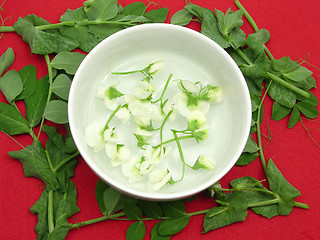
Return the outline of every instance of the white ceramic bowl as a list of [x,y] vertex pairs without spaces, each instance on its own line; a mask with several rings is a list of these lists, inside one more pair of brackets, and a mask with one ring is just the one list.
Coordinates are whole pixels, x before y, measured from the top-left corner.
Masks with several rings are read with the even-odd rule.
[[[97,175],[104,181],[115,188],[129,195],[139,198],[158,201],[179,199],[193,195],[206,189],[218,181],[233,167],[240,155],[246,143],[251,123],[251,105],[249,93],[244,77],[234,61],[219,45],[205,36],[193,30],[183,27],[167,24],[145,24],[126,29],[116,33],[104,40],[91,51],[84,60],[77,71],[70,90],[68,110],[71,133],[82,157]],[[135,67],[144,66],[152,60],[158,58],[163,59],[165,64],[164,70],[157,76],[165,81],[170,73],[174,74],[176,78],[200,80],[222,87],[224,94],[224,101],[214,106],[208,117],[212,129],[208,138],[203,145],[197,144],[193,141],[183,142],[184,154],[186,158],[191,157],[196,158],[195,152],[212,155],[217,165],[214,171],[200,169],[196,171],[187,169],[184,180],[178,183],[166,186],[157,191],[150,190],[144,182],[129,184],[127,178],[121,173],[121,167],[113,167],[104,151],[97,154],[86,144],[84,135],[86,127],[95,120],[106,118],[106,110],[100,110],[104,107],[102,101],[97,100],[95,96],[98,87],[103,83],[108,83],[108,76],[111,70],[116,71],[123,71]],[[173,151],[170,157],[172,162],[180,162],[178,151]],[[133,86],[128,80],[128,89]],[[179,168],[176,175],[180,175]]]

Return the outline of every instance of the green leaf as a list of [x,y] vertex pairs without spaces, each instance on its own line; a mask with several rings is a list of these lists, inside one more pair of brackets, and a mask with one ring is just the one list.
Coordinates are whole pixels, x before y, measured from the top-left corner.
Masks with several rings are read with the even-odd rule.
[[192,14],[200,20],[202,21],[204,17],[204,12],[208,10],[211,11],[211,10],[204,8],[201,7],[197,5],[190,3],[189,3],[183,8]]
[[141,16],[145,13],[146,9],[146,5],[142,2],[134,2],[132,3],[127,5],[122,9],[121,14],[122,15],[126,15]]
[[124,203],[129,201],[133,202],[137,201],[136,200],[126,195],[125,195],[114,189],[102,181],[98,180],[96,188],[96,198],[98,202],[100,210],[103,215],[109,215],[113,213],[123,209],[123,207]]
[[47,102],[49,87],[48,76],[46,76],[37,81],[36,84],[36,89],[34,93],[29,97],[25,99],[26,111],[26,117],[30,125],[30,127],[34,127],[38,125],[40,122],[44,112]]
[[295,105],[295,108],[294,106],[289,120],[288,127],[289,128],[293,128],[297,123],[300,119],[300,113],[297,107]]
[[46,119],[56,123],[63,124],[68,122],[68,105],[66,102],[59,100],[51,100],[47,105],[44,112],[44,116]]
[[168,8],[161,8],[157,9],[151,10],[145,13],[144,16],[149,19],[150,19],[155,23],[162,23],[166,20],[169,10]]
[[51,87],[53,92],[54,93],[59,97],[65,100],[68,100],[69,92],[71,84],[71,80],[70,79],[67,75],[63,74],[59,74],[55,79]]
[[275,193],[279,195],[280,199],[279,204],[278,202],[277,210],[280,215],[287,215],[292,211],[294,204],[294,198],[300,196],[300,192],[289,183],[283,176],[272,160],[271,158],[268,163],[266,174],[269,182],[269,186],[271,190]]
[[6,50],[7,51],[3,53],[0,58],[0,76],[1,76],[3,72],[7,70],[13,63],[15,59],[15,57],[13,49],[10,47]]
[[23,85],[23,89],[21,93],[16,99],[16,100],[20,100],[25,99],[29,97],[35,92],[37,85],[37,74],[36,67],[32,65],[28,65],[26,66],[20,70],[18,72],[19,75]]
[[97,20],[97,22],[102,21],[106,21],[111,19],[115,17],[118,13],[118,9],[117,0],[96,0],[92,2],[92,3],[86,14],[88,15],[89,20]]
[[[247,213],[247,205],[244,199],[242,199],[243,195],[242,193],[239,197],[235,197],[228,202],[226,206],[214,207],[209,210],[206,214],[204,218],[203,223],[204,232],[208,232],[231,224],[237,222],[243,221],[246,219]],[[233,195],[236,196],[238,195]]]
[[249,135],[247,142],[243,151],[243,152],[252,153],[257,152],[259,149],[256,143],[253,139],[251,135]]
[[83,22],[87,21],[88,19],[85,12],[83,7],[80,7],[79,9],[73,10],[68,9],[65,14],[62,15],[60,19],[61,22],[73,22],[78,23],[74,26],[65,26],[60,28],[60,31],[62,35],[67,37],[73,40],[78,42],[79,46],[80,49],[86,52],[88,52],[94,48],[101,40],[102,39],[96,38],[91,32],[90,34],[88,26],[82,25],[80,24]]
[[254,52],[258,55],[264,53],[264,49],[265,43],[267,43],[270,39],[270,34],[268,30],[264,29],[260,29],[259,31],[252,34],[248,35],[246,42],[246,43],[252,50]]
[[89,32],[93,34],[94,34],[95,37],[104,39],[117,32],[123,29],[124,29],[124,27],[120,25],[112,24],[101,24],[97,25],[90,25],[89,28]]
[[0,130],[10,135],[15,135],[29,132],[28,122],[26,120],[17,109],[17,108],[12,105],[9,105],[5,103],[1,102],[0,103]]
[[38,221],[35,227],[35,230],[37,234],[37,238],[40,239],[45,239],[45,238],[49,231],[48,222],[47,212],[48,210],[48,194],[47,190],[44,190],[41,195],[39,199],[34,203],[30,209],[31,213],[36,214],[37,214],[38,218]]
[[44,181],[45,184],[48,191],[52,190],[59,189],[60,186],[51,169],[48,163],[46,154],[44,149],[40,141],[36,140],[30,145],[23,149],[22,150],[9,152],[9,156],[12,158],[18,159],[22,164],[24,172],[25,177],[36,177]]
[[203,19],[201,27],[201,33],[208,37],[214,41],[218,44],[223,48],[228,48],[230,45],[223,36],[220,32],[218,28],[217,20],[214,14],[211,10],[204,10],[203,13]]
[[277,205],[275,204],[271,205],[269,205],[256,207],[252,207],[251,210],[252,210],[257,214],[261,215],[269,219],[271,218],[279,215],[277,209]]
[[295,105],[296,101],[296,94],[290,90],[276,82],[272,81],[271,85],[268,92],[271,98],[278,102],[281,105],[286,107],[291,108]]
[[172,24],[184,26],[188,25],[191,21],[193,17],[193,14],[192,14],[188,11],[184,9],[182,9],[173,14],[173,16],[171,18],[170,23]]
[[318,100],[317,98],[313,93],[309,92],[310,97],[308,98],[303,97],[299,95],[297,95],[297,99],[305,103],[308,103],[312,105],[313,106],[317,106],[318,104]]
[[123,209],[126,216],[131,220],[141,220],[143,215],[141,209],[134,203],[129,201],[125,201],[123,205]]
[[319,114],[319,112],[316,107],[309,103],[305,102],[298,102],[296,106],[301,113],[302,113],[307,117],[313,119],[317,118]]
[[170,202],[164,202],[159,204],[161,205],[163,212],[164,216],[171,217],[181,217],[186,215],[186,210],[184,205],[182,201],[174,201]]
[[225,35],[229,34],[233,29],[239,27],[243,25],[243,23],[242,18],[243,14],[241,10],[235,11],[237,12],[232,12],[228,10],[225,15],[222,11],[216,9],[215,12],[217,17],[219,29],[222,34]]
[[170,236],[164,236],[160,235],[158,230],[161,223],[161,221],[159,222],[157,222],[154,226],[151,231],[151,240],[168,240],[172,237]]
[[145,215],[151,218],[158,219],[159,219],[163,216],[163,212],[161,207],[159,203],[155,202],[139,200],[137,203],[138,205],[142,210]]
[[146,229],[145,225],[142,221],[138,221],[136,222],[135,222],[129,226],[126,232],[126,240],[143,240],[144,237],[146,233]]
[[28,43],[31,49],[31,52],[37,54],[45,54],[56,53],[60,51],[70,51],[76,48],[78,43],[70,39],[63,36],[59,33],[55,33],[51,31],[43,31],[36,28],[36,26],[47,24],[51,24],[43,19],[34,15],[29,15],[24,18],[19,18],[17,22],[15,23],[13,27],[18,34],[22,36],[24,41]]
[[9,103],[10,103],[15,100],[16,97],[21,93],[23,89],[23,85],[21,81],[21,79],[17,71],[15,70],[11,70],[7,72],[0,78],[0,89],[6,98]]
[[[244,75],[256,81],[257,77],[258,79],[262,79],[266,77],[266,72],[269,71],[270,67],[270,62],[266,55],[264,54],[260,54],[260,55],[253,59],[251,57],[251,61],[254,63],[250,65],[247,65],[247,64],[240,67],[241,70]],[[247,48],[247,51],[243,51],[245,55],[252,53]],[[256,86],[260,88],[261,84],[260,86],[261,82],[259,80],[256,84]]]
[[273,103],[272,114],[272,119],[276,121],[278,121],[282,119],[288,115],[290,114],[288,113],[290,113],[292,109],[287,107],[285,107],[276,102]]
[[65,70],[68,74],[74,75],[76,72],[79,66],[85,57],[85,55],[77,52],[60,52],[52,59],[51,64],[52,67],[57,69],[61,69]]
[[259,155],[257,152],[251,153],[243,152],[239,158],[236,163],[237,166],[244,166],[254,161]]
[[181,231],[186,227],[190,220],[190,216],[184,216],[182,217],[176,217],[164,220],[160,222],[158,229],[159,234],[163,236],[170,236],[176,234]]

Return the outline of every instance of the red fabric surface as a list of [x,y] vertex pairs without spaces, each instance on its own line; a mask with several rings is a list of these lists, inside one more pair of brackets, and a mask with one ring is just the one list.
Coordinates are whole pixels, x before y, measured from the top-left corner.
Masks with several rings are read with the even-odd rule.
[[[262,132],[267,134],[267,120],[273,136],[265,151],[266,159],[272,158],[287,180],[303,194],[296,200],[310,205],[310,209],[306,210],[295,208],[289,216],[279,216],[268,220],[249,211],[246,221],[234,224],[206,234],[201,233],[203,216],[193,216],[186,229],[176,235],[171,239],[253,239],[257,240],[272,239],[276,240],[292,239],[319,239],[318,226],[320,221],[319,172],[320,148],[312,141],[307,132],[299,122],[293,129],[287,129],[288,118],[278,121],[268,120],[271,113],[271,101],[267,97],[262,128]],[[255,20],[259,27],[268,29],[271,34],[271,39],[267,46],[276,58],[289,55],[293,60],[304,57],[309,53],[308,61],[313,65],[320,66],[320,49],[319,44],[320,2],[315,0],[306,1],[294,0],[271,1],[267,0],[241,0],[243,4]],[[37,222],[37,217],[28,210],[38,199],[42,192],[41,188],[43,184],[36,179],[24,177],[20,162],[9,157],[7,152],[21,149],[18,145],[1,132],[0,135],[0,224],[1,228],[0,239],[36,239],[34,228]],[[6,25],[12,25],[19,16],[23,17],[28,14],[35,14],[53,23],[58,22],[59,18],[68,8],[74,9],[82,5],[83,0],[27,0],[7,0],[2,7],[6,10],[0,14],[5,18],[11,17],[6,20]],[[70,222],[89,220],[101,216],[95,197],[95,186],[97,178],[85,163],[80,157],[76,168],[74,180],[78,190],[78,205],[81,210]],[[39,78],[46,74],[46,65],[43,57],[30,54],[30,49],[19,36],[13,33],[4,34],[0,42],[0,55],[10,46],[14,49],[16,57],[15,62],[11,68],[18,70],[28,64],[36,65]],[[125,239],[125,232],[131,221],[107,221],[70,231],[66,239]],[[260,162],[257,160],[245,167],[234,167],[221,181],[222,185],[228,188],[228,182],[233,179],[244,176],[252,176],[261,180],[265,178]],[[237,9],[232,0],[217,0],[213,1],[199,0],[191,0],[191,2],[213,10],[217,9],[225,11],[229,8],[233,10]],[[188,212],[210,208],[215,203],[201,194],[197,199],[186,204]],[[169,18],[178,10],[183,8],[185,1],[156,0],[156,2],[169,9]],[[309,129],[315,129],[310,132],[315,140],[320,144],[319,117],[313,121],[303,120],[304,125]],[[24,136],[16,136],[16,140],[26,147],[32,140]],[[155,221],[146,222],[147,232],[145,239],[150,239],[150,233]],[[319,76],[320,72],[310,66],[318,85],[320,85]],[[320,91],[315,88],[312,92],[320,99]],[[121,0],[123,6],[135,1],[129,0]],[[245,32],[252,32],[251,28],[245,23]],[[5,101],[4,95],[0,94],[0,101]],[[193,28],[198,29],[197,24],[192,24]]]

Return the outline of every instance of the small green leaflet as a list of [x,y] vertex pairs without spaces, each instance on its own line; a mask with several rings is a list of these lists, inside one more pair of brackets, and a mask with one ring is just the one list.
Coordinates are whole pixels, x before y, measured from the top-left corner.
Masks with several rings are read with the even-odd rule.
[[61,124],[68,123],[68,105],[66,102],[59,100],[52,100],[47,104],[45,109],[44,112],[44,116],[46,119],[51,121],[57,123]]
[[151,218],[158,219],[160,219],[163,215],[163,211],[159,203],[151,201],[147,201],[139,200],[137,203],[137,204],[142,210],[145,215]]
[[146,10],[146,5],[142,2],[134,2],[132,3],[127,5],[120,11],[120,15],[133,16],[143,16]]
[[184,205],[182,201],[174,201],[170,202],[166,202],[160,203],[161,207],[162,207],[164,216],[171,217],[181,217],[186,216],[186,210]]
[[11,70],[7,72],[0,78],[0,89],[5,96],[8,102],[10,103],[15,100],[16,97],[21,93],[23,89],[23,85],[20,77],[17,71],[15,70]]
[[52,59],[51,64],[52,67],[58,69],[62,69],[66,71],[66,73],[73,75],[75,74],[79,66],[85,57],[85,55],[77,52],[60,52]]
[[34,93],[29,97],[25,99],[26,111],[26,117],[30,125],[30,127],[34,127],[38,125],[40,122],[44,112],[47,103],[49,87],[48,76],[46,76],[37,81],[36,84],[36,89]]
[[16,100],[20,100],[25,99],[29,97],[35,92],[37,85],[37,74],[36,67],[32,65],[27,65],[20,70],[18,72],[19,75],[23,85],[23,89],[20,95],[17,96]]
[[166,20],[169,10],[168,8],[161,8],[157,9],[151,10],[145,13],[144,16],[149,19],[153,21],[151,22],[158,23],[162,23]]
[[65,100],[68,100],[69,92],[71,84],[71,81],[69,77],[65,74],[61,74],[57,76],[54,81],[51,88],[52,88],[53,93],[54,93],[59,97]]
[[161,223],[161,221],[159,222],[157,222],[154,226],[151,231],[151,240],[168,240],[172,237],[170,235],[168,236],[164,236],[160,235],[159,231],[158,230]]
[[115,17],[118,13],[118,9],[117,0],[96,0],[94,1],[93,1],[89,8],[88,8],[86,13],[89,19],[90,20],[94,20],[98,22],[105,21],[109,20]]
[[188,11],[184,9],[177,11],[171,18],[170,23],[172,24],[184,26],[188,25],[191,21],[193,17],[193,15]]
[[126,234],[126,240],[143,240],[146,233],[146,227],[143,221],[136,221],[128,227]]
[[25,118],[20,113],[15,106],[6,104],[7,103],[0,102],[0,130],[10,135],[14,135],[18,134],[27,133],[29,132],[29,125]]
[[181,231],[186,227],[189,222],[190,218],[190,216],[184,216],[182,217],[176,217],[168,219],[162,220],[159,225],[158,229],[158,233],[163,236],[170,236],[176,234]]
[[123,209],[126,216],[131,220],[141,220],[143,215],[141,209],[134,203],[129,201],[125,201],[127,202],[124,202]]
[[13,49],[10,47],[6,50],[7,51],[3,53],[0,58],[0,76],[1,76],[3,72],[7,70],[13,63],[15,59],[15,57]]

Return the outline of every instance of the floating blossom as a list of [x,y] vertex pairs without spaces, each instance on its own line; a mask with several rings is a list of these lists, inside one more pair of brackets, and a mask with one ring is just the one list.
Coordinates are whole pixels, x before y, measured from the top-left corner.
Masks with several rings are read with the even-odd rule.
[[149,180],[152,186],[152,190],[157,191],[170,181],[172,178],[172,174],[167,170],[160,169],[156,169],[152,171],[151,171],[149,175]]
[[155,88],[148,80],[144,79],[145,80],[140,81],[134,89],[133,91],[133,95],[138,99],[142,99],[141,100],[150,98],[155,92],[156,89]]
[[140,100],[135,97],[136,96],[130,95],[126,95],[125,98],[125,100],[128,106],[129,111],[131,112],[134,117],[135,123],[139,126],[144,127],[150,124],[150,122],[153,110],[152,104],[148,101],[144,100]]
[[202,111],[204,114],[208,112],[209,108],[209,104],[208,102],[203,100],[199,100],[195,97],[191,95],[186,95],[185,93],[181,92],[179,93],[178,93],[174,96],[173,100],[179,113],[183,116],[187,116],[190,112],[197,110]]
[[161,162],[166,157],[168,153],[167,149],[161,146],[155,147],[151,147],[153,146],[148,145],[145,152],[144,156],[145,156],[146,161],[148,161],[152,164],[157,164]]
[[103,99],[105,105],[108,109],[113,110],[118,106],[116,99],[124,95],[124,94],[119,91],[116,89],[117,82],[109,87],[100,86],[97,91],[96,96]]
[[94,152],[98,153],[99,152],[104,148],[106,142],[104,138],[105,124],[101,122],[95,122],[87,127],[85,131],[85,139],[87,143],[89,146],[94,148]]
[[145,129],[143,129],[139,127],[138,127],[134,133],[134,134],[139,142],[144,144],[148,142],[148,140],[152,137],[153,133]]
[[105,148],[106,154],[110,157],[112,166],[116,166],[121,165],[121,164],[129,159],[131,155],[130,149],[121,144],[119,144],[112,142],[107,142],[105,146]]
[[219,87],[214,87],[210,86],[212,87],[208,87],[208,100],[214,102],[220,103],[223,99],[224,98],[224,94],[221,88]]
[[202,155],[200,155],[193,166],[192,169],[197,170],[201,168],[206,169],[207,169],[211,170],[215,168],[215,164],[214,160],[210,157]]
[[206,125],[207,121],[205,114],[202,111],[196,110],[195,111],[189,112],[188,116],[187,114],[188,126],[188,130],[194,131],[197,130],[201,129]]
[[116,114],[114,115],[119,119],[121,120],[123,124],[127,124],[129,121],[131,117],[130,111],[128,109],[127,105],[124,106],[118,110]]
[[152,75],[156,75],[158,73],[163,69],[164,63],[161,59],[157,59],[153,61],[143,70],[149,75],[152,76]]
[[104,131],[103,135],[105,142],[111,142],[116,143],[120,141],[120,134],[117,132],[115,132],[115,128],[109,128]]
[[144,176],[150,172],[151,170],[148,162],[145,161],[144,157],[140,157],[134,156],[124,163],[123,161],[122,168],[123,175],[129,178],[129,183],[132,184],[140,181],[143,180]]
[[196,84],[192,82],[187,80],[183,80],[179,79],[177,82],[177,85],[179,89],[183,92],[187,93],[191,94],[189,93],[199,94],[199,90],[200,91]]
[[162,109],[162,111],[164,115],[165,118],[166,114],[167,116],[169,112],[172,111],[171,115],[169,116],[169,120],[172,121],[174,121],[176,116],[176,109],[174,105],[168,101],[167,101],[163,104]]

